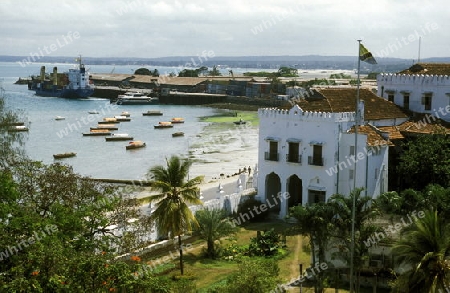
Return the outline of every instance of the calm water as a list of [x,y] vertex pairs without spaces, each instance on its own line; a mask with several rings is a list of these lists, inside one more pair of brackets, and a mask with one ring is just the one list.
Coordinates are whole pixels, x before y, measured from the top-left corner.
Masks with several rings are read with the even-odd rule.
[[[73,100],[35,96],[33,92],[28,90],[26,85],[14,85],[17,78],[39,73],[40,63],[22,67],[16,63],[0,63],[0,75],[5,93],[6,104],[11,108],[24,110],[30,126],[25,149],[32,159],[50,163],[54,162],[53,153],[76,152],[78,156],[59,160],[72,166],[77,173],[98,178],[141,179],[152,166],[166,163],[165,158],[174,154],[184,156],[191,152],[191,159],[196,162],[191,170],[193,175],[212,175],[227,172],[232,172],[246,165],[255,165],[257,158],[257,129],[250,127],[238,130],[234,125],[218,126],[199,121],[200,117],[214,114],[218,111],[209,107],[166,105],[146,105],[120,106],[112,105],[106,100],[93,97],[86,100]],[[131,115],[131,121],[118,124],[119,129],[115,133],[127,133],[136,139],[146,142],[147,148],[126,151],[127,141],[106,142],[104,136],[92,137],[81,136],[83,132],[87,132],[105,117],[119,116],[122,111],[128,111]],[[174,117],[184,117],[185,123],[176,125],[171,129],[154,129],[153,125],[161,121],[167,121]],[[98,66],[90,72],[107,73],[114,67],[116,73],[132,71],[129,66]],[[164,116],[142,116],[148,110],[161,110]],[[171,134],[177,131],[183,131],[186,136],[173,138]],[[60,71],[72,67],[68,65],[57,65]],[[65,120],[55,120],[55,116],[64,116]],[[234,165],[235,159],[242,163],[242,166]],[[88,111],[99,111],[99,114],[88,114]],[[46,64],[46,68],[52,68],[54,64]],[[157,69],[161,72],[166,69]]]
[[[56,65],[60,73],[74,66],[67,64],[31,64],[23,67],[17,63],[0,62],[0,80],[5,92],[6,104],[12,108],[24,110],[29,122],[30,129],[27,135],[26,151],[32,159],[50,163],[54,162],[53,154],[67,152],[76,152],[78,156],[59,160],[72,166],[77,173],[96,178],[143,179],[149,168],[156,165],[165,164],[165,158],[174,155],[188,157],[194,162],[191,172],[192,176],[205,175],[207,179],[223,174],[233,174],[240,168],[253,166],[257,163],[258,129],[250,125],[237,127],[233,124],[210,124],[198,121],[200,117],[216,114],[217,110],[207,107],[193,106],[155,105],[113,106],[106,100],[93,97],[86,100],[73,100],[35,96],[33,92],[28,90],[26,85],[15,85],[14,83],[18,78],[38,74],[41,65],[45,65],[48,73]],[[83,137],[82,133],[87,132],[105,117],[119,116],[122,111],[128,111],[131,115],[131,122],[120,122],[118,133],[127,133],[136,139],[146,142],[147,148],[126,151],[127,141],[117,142],[106,142],[104,136],[92,137]],[[91,73],[131,73],[140,66],[134,65],[124,66],[104,65],[85,65]],[[182,117],[186,120],[184,124],[175,125],[172,129],[154,129],[153,125],[160,121],[169,120],[174,117]],[[332,73],[343,72],[348,75],[352,72],[339,70],[333,71],[312,71],[304,72],[299,70],[301,77],[311,78],[318,77],[327,77]],[[157,67],[161,74],[175,72],[180,69],[175,67]],[[141,116],[148,110],[161,110],[164,116]],[[236,75],[246,71],[261,71],[261,69],[233,69]],[[173,138],[171,134],[177,131],[184,131],[186,136]],[[64,116],[65,120],[56,121],[55,116]],[[100,111],[98,115],[88,114],[88,111]],[[223,68],[222,74],[227,76],[228,70]],[[151,71],[156,67],[147,66]]]

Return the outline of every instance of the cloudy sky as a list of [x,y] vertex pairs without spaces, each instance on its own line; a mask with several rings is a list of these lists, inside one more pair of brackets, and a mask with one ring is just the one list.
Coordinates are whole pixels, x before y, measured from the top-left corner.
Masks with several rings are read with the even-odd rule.
[[357,54],[357,39],[362,39],[364,44],[375,56],[417,59],[420,36],[421,40],[421,58],[450,56],[450,40],[448,0],[379,0],[373,1],[351,0],[256,0],[178,0],[70,0],[0,0],[0,37],[1,41],[0,55],[23,55],[38,54],[52,56],[74,56],[79,54],[91,57],[151,57],[198,55],[207,52],[216,56],[307,55],[337,55],[352,56]]

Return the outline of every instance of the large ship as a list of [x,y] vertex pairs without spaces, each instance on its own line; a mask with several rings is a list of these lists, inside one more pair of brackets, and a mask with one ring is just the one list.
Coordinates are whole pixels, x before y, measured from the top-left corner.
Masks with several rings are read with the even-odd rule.
[[45,66],[41,66],[40,77],[32,77],[32,80],[28,83],[28,88],[35,91],[37,96],[69,98],[89,98],[94,92],[94,88],[89,79],[89,75],[81,61],[81,57],[77,59],[78,63],[76,68],[63,73],[58,73],[57,67],[53,67],[53,73],[47,76],[45,72]]

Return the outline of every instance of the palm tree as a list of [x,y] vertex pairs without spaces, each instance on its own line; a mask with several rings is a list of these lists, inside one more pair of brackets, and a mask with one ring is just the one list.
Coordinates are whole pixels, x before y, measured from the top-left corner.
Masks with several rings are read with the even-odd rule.
[[230,221],[226,220],[226,213],[224,210],[216,209],[203,209],[196,212],[195,216],[199,224],[198,231],[200,233],[200,237],[207,241],[207,257],[211,258],[215,258],[217,254],[215,247],[214,242],[222,237],[226,236],[235,232],[236,230]]
[[[290,215],[298,220],[296,227],[302,235],[309,237],[309,239],[312,255],[312,263],[316,264],[316,248],[318,252],[318,259],[319,263],[325,262],[325,252],[327,249],[329,239],[333,228],[332,221],[334,216],[334,212],[329,204],[322,202],[321,202],[310,205],[302,206],[295,206],[290,209]],[[323,292],[324,288],[324,284],[323,272],[319,272],[317,276],[317,281],[315,284],[315,292]]]
[[149,197],[150,203],[155,202],[155,210],[152,212],[151,219],[155,221],[157,229],[160,233],[168,235],[172,237],[178,236],[178,240],[180,257],[180,271],[183,276],[183,254],[181,236],[184,232],[192,230],[192,226],[198,224],[187,204],[199,205],[203,203],[199,198],[199,190],[197,186],[203,181],[203,176],[198,176],[192,179],[185,181],[188,176],[191,162],[187,160],[183,160],[176,156],[172,156],[167,162],[167,167],[160,165],[151,168],[149,172],[151,179],[151,190],[160,192]]
[[[352,217],[353,201],[355,204],[354,217],[354,225],[355,237],[354,246],[353,264],[355,268],[356,276],[356,292],[359,291],[359,272],[363,264],[368,252],[368,247],[363,242],[380,229],[371,221],[379,215],[379,211],[373,204],[373,199],[368,196],[361,196],[362,188],[357,188],[352,190],[349,196],[338,194],[332,195],[328,202],[332,206],[335,216],[333,219],[333,223],[336,228],[334,237],[338,239],[338,244],[341,252],[337,253],[337,256],[347,262],[351,265],[352,237],[351,233],[352,229]],[[355,283],[350,285],[355,287]]]
[[450,286],[450,263],[448,258],[450,257],[450,230],[445,221],[436,211],[426,211],[424,217],[416,220],[415,224],[410,226],[404,231],[401,239],[397,240],[393,247],[393,253],[399,257],[401,264],[410,268],[395,281],[393,286],[394,292],[421,292],[428,293],[446,292]]

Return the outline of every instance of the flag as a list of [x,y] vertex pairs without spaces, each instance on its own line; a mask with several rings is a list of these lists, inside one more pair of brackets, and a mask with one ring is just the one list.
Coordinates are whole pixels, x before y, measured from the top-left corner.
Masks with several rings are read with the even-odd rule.
[[360,60],[366,62],[370,64],[378,64],[370,51],[368,51],[360,42],[359,55]]

